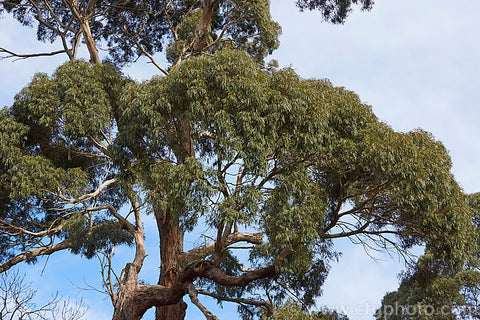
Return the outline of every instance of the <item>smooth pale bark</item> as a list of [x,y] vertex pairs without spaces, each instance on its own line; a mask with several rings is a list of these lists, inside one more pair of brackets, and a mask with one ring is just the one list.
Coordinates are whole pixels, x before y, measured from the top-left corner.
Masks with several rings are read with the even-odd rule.
[[89,24],[87,20],[86,20],[81,23],[82,32],[85,40],[85,41],[90,57],[90,62],[96,64],[101,64],[101,60],[98,54],[98,51],[93,38],[91,32]]

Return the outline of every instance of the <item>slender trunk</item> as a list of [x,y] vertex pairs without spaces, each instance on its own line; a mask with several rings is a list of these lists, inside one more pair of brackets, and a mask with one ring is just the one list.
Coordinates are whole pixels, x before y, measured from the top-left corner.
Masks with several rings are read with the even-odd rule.
[[[89,20],[93,9],[97,2],[97,0],[90,0],[87,5],[86,12],[82,12],[78,5],[78,1],[65,0],[66,4],[68,5],[72,12],[75,18],[80,25],[82,34],[85,40],[86,45],[89,52],[90,58],[90,62],[96,64],[101,64],[101,61],[99,57],[97,48],[93,37],[91,31],[89,24]],[[76,47],[78,44],[78,39],[74,42],[73,52],[76,52]]]
[[81,23],[81,24],[82,31],[85,41],[90,57],[90,62],[96,64],[101,64],[101,61],[99,57],[97,48],[91,32],[89,24],[87,20],[86,20]]
[[195,41],[193,45],[193,53],[199,53],[208,45],[207,40],[208,33],[210,26],[214,9],[216,4],[217,4],[218,0],[203,0],[203,10],[201,18],[199,24],[197,28],[197,33]]
[[[161,267],[159,282],[159,285],[167,287],[171,287],[175,284],[177,277],[181,270],[178,259],[183,250],[183,232],[179,226],[178,221],[169,210],[155,210],[155,214],[160,238],[160,245]],[[177,304],[156,307],[156,320],[183,320],[185,317],[186,303],[181,300]]]

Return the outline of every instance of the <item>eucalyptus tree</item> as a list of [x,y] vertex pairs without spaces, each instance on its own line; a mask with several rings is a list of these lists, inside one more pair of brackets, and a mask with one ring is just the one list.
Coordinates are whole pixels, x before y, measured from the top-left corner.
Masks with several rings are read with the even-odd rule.
[[[37,24],[39,40],[59,40],[64,49],[45,53],[22,54],[3,48],[6,56],[21,57],[66,53],[71,61],[59,67],[53,75],[36,74],[29,85],[17,94],[13,105],[0,111],[0,162],[2,169],[0,228],[1,273],[22,262],[33,262],[38,258],[66,249],[89,258],[102,251],[107,257],[102,279],[114,307],[113,319],[140,319],[149,308],[157,308],[157,319],[184,319],[186,306],[182,298],[187,295],[208,319],[216,319],[198,300],[198,294],[239,304],[239,310],[246,318],[270,314],[274,306],[284,302],[288,294],[299,297],[305,305],[313,305],[328,271],[328,261],[335,257],[331,247],[334,239],[347,237],[364,245],[403,251],[428,240],[432,251],[452,263],[463,256],[471,234],[471,211],[450,172],[451,164],[445,148],[429,134],[420,130],[399,134],[381,122],[354,93],[319,80],[303,80],[290,69],[279,70],[264,63],[265,56],[278,46],[279,25],[270,18],[268,0],[238,1],[32,1],[2,1],[3,8],[27,26]],[[354,3],[369,10],[372,1],[304,1],[296,3],[302,9],[320,9],[326,21],[342,23]],[[143,54],[164,74],[142,83],[131,81],[114,68],[135,59]],[[154,215],[160,240],[160,262],[148,261],[145,245],[144,214]],[[117,280],[109,268],[111,247],[127,243],[135,249]],[[184,235],[201,224],[208,229],[209,241],[190,250],[184,250]],[[144,263],[160,263],[159,284],[145,284],[137,278]],[[75,60],[82,37],[89,52],[91,63]],[[110,63],[100,63],[99,47],[106,46]],[[154,53],[164,52],[169,65],[161,66]]]

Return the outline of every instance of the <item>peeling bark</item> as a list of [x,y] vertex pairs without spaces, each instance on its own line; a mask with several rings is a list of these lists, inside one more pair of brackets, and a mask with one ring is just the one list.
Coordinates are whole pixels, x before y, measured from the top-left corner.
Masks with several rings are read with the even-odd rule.
[[203,0],[203,10],[201,18],[197,29],[197,33],[196,38],[193,45],[193,53],[199,53],[208,45],[207,40],[208,33],[210,26],[214,8],[218,1],[219,0]]

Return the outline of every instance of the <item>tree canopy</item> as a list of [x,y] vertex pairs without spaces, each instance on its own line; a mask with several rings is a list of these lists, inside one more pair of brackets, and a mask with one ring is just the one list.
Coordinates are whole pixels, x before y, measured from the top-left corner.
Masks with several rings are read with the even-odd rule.
[[[478,236],[475,243],[475,238],[471,244],[473,248],[462,262],[454,267],[447,265],[427,249],[425,254],[421,256],[417,263],[402,275],[402,280],[397,291],[391,292],[385,295],[382,301],[382,305],[377,312],[377,319],[402,319],[406,316],[410,316],[409,319],[480,319],[478,309],[480,294],[479,290],[480,286],[479,257]],[[480,194],[476,193],[467,197],[467,203],[474,212],[473,219],[478,234],[478,219]]]
[[[66,53],[71,61],[59,66],[52,75],[37,72],[31,81],[0,114],[0,162],[2,177],[0,204],[0,272],[64,249],[91,259],[98,252],[110,252],[113,246],[128,245],[133,248],[132,256],[117,279],[108,266],[102,268],[102,281],[114,307],[113,319],[140,319],[149,308],[157,308],[157,319],[184,319],[186,294],[208,319],[216,319],[197,298],[200,293],[220,301],[237,302],[243,318],[268,317],[292,295],[301,300],[305,307],[313,305],[320,294],[331,260],[338,257],[331,246],[336,238],[349,238],[367,246],[404,253],[412,246],[427,243],[430,252],[452,269],[467,258],[470,243],[475,236],[471,220],[474,210],[451,174],[451,160],[444,146],[425,131],[396,132],[380,121],[355,93],[332,85],[328,80],[302,79],[291,68],[279,69],[263,61],[278,45],[279,25],[271,19],[267,0],[245,1],[31,1],[1,1],[1,8],[29,27],[36,24],[39,41],[60,39],[63,51],[24,55],[2,48],[7,55],[22,57]],[[372,1],[297,1],[300,9],[320,9],[325,20],[342,24],[354,4],[369,10]],[[162,74],[140,84],[123,75],[118,68],[141,55],[146,55]],[[160,240],[160,261],[148,261],[143,222],[144,214],[154,215]],[[184,236],[199,226],[208,226],[208,242],[187,251],[184,247]],[[145,284],[137,277],[144,263],[160,264],[159,284]],[[87,45],[90,63],[76,58],[81,38]],[[102,62],[97,50],[101,45],[108,47],[108,61]],[[163,52],[168,63],[163,67],[153,54]]]

